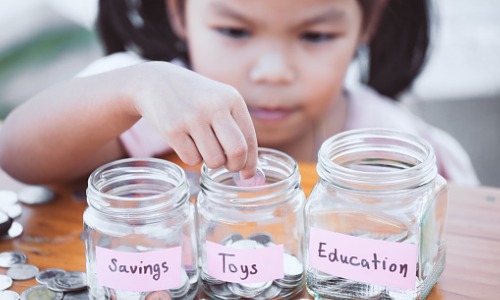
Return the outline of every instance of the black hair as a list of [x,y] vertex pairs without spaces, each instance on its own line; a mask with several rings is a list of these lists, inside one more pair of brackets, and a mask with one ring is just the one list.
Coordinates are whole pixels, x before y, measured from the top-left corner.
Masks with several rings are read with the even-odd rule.
[[[429,4],[427,0],[388,0],[387,5],[383,10],[378,23],[378,28],[368,44],[369,54],[368,67],[363,81],[380,93],[394,99],[409,87],[421,71],[426,61],[430,38],[430,17]],[[189,65],[187,53],[182,41],[176,36],[171,27],[168,18],[168,13],[165,0],[129,0],[125,1],[109,0],[100,0],[98,17],[96,22],[97,30],[105,48],[107,54],[129,50],[134,51],[146,59],[169,61],[175,58],[182,58]],[[365,23],[369,17],[375,0],[358,0],[364,12]]]
[[185,50],[179,46],[183,44],[174,33],[167,18],[167,10],[165,0],[99,0],[99,10],[96,22],[97,31],[105,49],[106,54],[110,54],[123,51],[130,50],[149,60],[156,60],[169,61],[175,58],[182,58],[186,55]]
[[[367,70],[362,70],[366,74],[362,74],[363,82],[372,87],[380,93],[393,99],[409,88],[416,77],[420,74],[427,59],[430,41],[431,14],[430,5],[427,0],[389,0],[380,17],[377,29],[368,46],[369,58]],[[367,5],[366,2],[373,2],[373,0],[361,0],[361,5],[364,9]]]

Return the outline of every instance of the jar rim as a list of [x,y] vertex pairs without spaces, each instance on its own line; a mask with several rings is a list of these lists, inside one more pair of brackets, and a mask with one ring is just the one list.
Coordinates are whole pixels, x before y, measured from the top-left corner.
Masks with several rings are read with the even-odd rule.
[[[341,187],[364,190],[363,185],[367,186],[368,190],[376,189],[380,190],[412,188],[426,184],[433,180],[437,173],[436,159],[432,146],[424,139],[409,133],[397,130],[381,128],[368,128],[345,131],[328,138],[321,146],[318,157],[317,171],[321,178],[325,179]],[[382,171],[366,170],[357,170],[343,165],[334,161],[335,159],[339,160],[344,155],[350,155],[368,150],[389,153],[396,153],[406,156],[414,161],[414,165],[409,164],[405,167]],[[379,143],[373,143],[378,139]]]
[[[288,192],[286,188],[294,186],[300,181],[300,175],[298,171],[298,164],[291,156],[278,150],[262,147],[258,147],[259,158],[264,159],[271,157],[278,158],[283,165],[287,165],[287,174],[278,181],[264,184],[259,186],[253,186],[245,187],[225,184],[214,179],[212,175],[217,172],[232,173],[224,167],[216,169],[209,168],[204,162],[201,169],[201,182],[202,188],[201,192],[217,193],[220,197],[210,197],[215,201],[223,204],[227,202],[227,198],[231,199],[231,205],[250,205],[276,197],[279,194]],[[256,194],[260,196],[234,197],[237,195],[247,195],[252,195]],[[263,164],[263,169],[267,166]]]
[[[126,158],[113,161],[100,166],[92,172],[88,179],[88,185],[87,194],[91,193],[93,196],[104,197],[110,200],[129,201],[140,199],[144,201],[168,197],[175,195],[180,195],[188,192],[188,186],[186,175],[183,169],[176,164],[167,160],[156,158]],[[116,171],[116,168],[121,165],[124,167],[138,168],[143,167],[150,167],[155,164],[165,167],[164,171],[166,175],[167,170],[176,176],[176,181],[179,183],[169,190],[159,192],[153,195],[149,195],[138,198],[139,197],[134,197],[115,195],[104,192],[97,185],[100,177],[107,171]]]

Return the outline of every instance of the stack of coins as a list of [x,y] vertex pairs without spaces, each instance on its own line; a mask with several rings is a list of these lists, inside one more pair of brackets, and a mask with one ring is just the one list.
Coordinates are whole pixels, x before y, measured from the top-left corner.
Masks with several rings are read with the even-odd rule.
[[[277,279],[273,281],[260,282],[256,283],[239,283],[227,282],[214,278],[203,270],[202,275],[202,283],[206,291],[210,294],[216,295],[220,299],[239,299],[243,298],[250,299],[262,299],[285,298],[295,292],[297,287],[303,284],[304,273],[303,264],[293,255],[288,253],[284,253],[284,278]],[[239,233],[235,233],[222,240],[221,245],[239,249],[254,249],[273,246],[275,245],[271,236],[267,233],[262,233],[254,234],[245,239]]]
[[22,214],[22,207],[19,203],[30,205],[37,205],[46,203],[52,201],[54,198],[54,192],[49,188],[42,186],[27,186],[17,193],[9,190],[0,190],[0,239],[12,239],[21,235],[23,231],[23,226],[15,220]]
[[[74,271],[68,272],[61,269],[48,269],[41,271],[35,266],[31,264],[27,264],[27,258],[25,254],[19,251],[7,251],[0,253],[0,268],[7,268],[6,275],[0,275],[0,299],[19,299],[23,300],[40,299],[89,299],[88,294],[85,273]],[[5,290],[11,287],[14,280],[26,280],[34,278],[40,285],[30,287],[19,295],[15,292]]]

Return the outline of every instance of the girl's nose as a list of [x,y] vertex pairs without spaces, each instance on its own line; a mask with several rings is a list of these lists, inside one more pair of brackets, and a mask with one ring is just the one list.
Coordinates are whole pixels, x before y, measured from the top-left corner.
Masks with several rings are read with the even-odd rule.
[[292,67],[290,63],[286,58],[284,54],[280,53],[273,52],[269,53],[262,54],[258,56],[256,62],[250,72],[250,79],[256,83],[267,84],[287,84],[293,81],[294,77],[294,72]]

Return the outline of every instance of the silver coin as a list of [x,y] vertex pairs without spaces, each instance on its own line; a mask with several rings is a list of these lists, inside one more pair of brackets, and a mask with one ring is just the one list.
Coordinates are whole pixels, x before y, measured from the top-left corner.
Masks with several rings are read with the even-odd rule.
[[8,269],[6,274],[14,280],[25,280],[33,278],[39,273],[39,269],[35,265],[27,264],[14,264]]
[[66,290],[59,287],[55,285],[55,279],[57,278],[52,278],[54,279],[49,280],[45,286],[52,291],[57,292],[66,292]]
[[237,233],[234,233],[224,238],[221,242],[221,244],[227,246],[232,244],[235,242],[243,239],[243,237],[241,234]]
[[243,284],[239,283],[227,283],[227,286],[230,291],[234,294],[245,298],[254,298],[272,285],[272,281],[267,281],[269,282],[247,283]]
[[88,290],[84,290],[82,291],[72,292],[68,292],[64,294],[63,300],[86,300],[90,299],[89,292]]
[[0,291],[6,290],[7,289],[11,287],[13,282],[11,278],[10,277],[6,275],[0,274]]
[[0,190],[0,203],[2,203],[2,205],[11,205],[17,203],[18,199],[18,196],[16,192],[8,190]]
[[171,300],[172,298],[172,297],[168,291],[153,291],[155,292],[150,292],[146,294],[141,297],[141,300]]
[[267,245],[272,242],[272,238],[270,234],[264,232],[262,233],[256,233],[249,236],[248,235],[248,239],[253,240],[263,245]]
[[17,204],[11,204],[13,205],[5,206],[1,207],[0,210],[3,210],[10,218],[14,219],[18,217],[22,214],[22,209],[21,205]]
[[8,251],[0,253],[0,267],[7,268],[8,268],[15,264],[19,264],[26,263],[27,259],[26,255],[22,252],[18,251]]
[[9,230],[8,231],[7,235],[0,236],[1,239],[12,239],[17,237],[21,235],[23,231],[23,226],[19,223],[15,221],[13,221],[11,226]]
[[281,294],[282,290],[281,288],[276,286],[277,285],[272,284],[270,287],[265,290],[255,298],[257,300],[274,299],[278,297]]
[[49,282],[54,282],[54,286],[65,291],[75,291],[82,290],[87,288],[86,278],[86,274],[82,272],[76,271],[67,272],[63,275],[55,278]]
[[44,186],[28,186],[19,191],[18,196],[18,200],[23,203],[28,205],[43,204],[49,202],[53,200],[55,195],[54,191]]
[[42,271],[41,271],[36,275],[35,280],[39,283],[44,285],[46,284],[52,279],[62,275],[66,273],[66,271],[62,269],[54,268],[50,268],[52,269],[46,269]]
[[254,240],[244,239],[236,241],[235,242],[228,246],[232,248],[241,249],[247,250],[254,249],[264,248],[265,246],[261,244]]
[[[185,296],[188,292],[190,287],[190,283],[189,278],[187,274],[184,269],[181,269],[181,277],[180,281],[181,283],[179,287],[170,289],[169,292],[169,296],[171,295],[172,298],[179,298]],[[161,299],[163,298],[159,298],[157,299]]]
[[19,296],[20,297],[18,293],[13,291],[7,290],[9,291],[0,291],[0,299],[5,300],[19,300]]
[[253,177],[246,179],[242,179],[240,173],[238,172],[233,173],[233,180],[236,186],[245,187],[249,187],[260,186],[264,184],[266,179],[266,177],[263,170],[259,167],[257,167],[256,172],[256,173]]
[[7,235],[10,228],[11,228],[13,221],[13,219],[9,217],[9,215],[5,212],[1,210],[0,211],[0,235]]
[[297,276],[301,277],[304,271],[303,269],[303,265],[295,256],[285,253],[284,256],[284,270],[285,276],[290,276],[294,277]]
[[209,288],[211,292],[217,296],[217,298],[228,299],[226,300],[233,299],[240,299],[240,296],[238,296],[232,293],[232,291],[228,288],[226,283],[222,284],[220,284],[210,285]]
[[20,296],[20,300],[61,300],[63,297],[63,293],[51,291],[46,286],[40,285],[38,286],[34,286],[22,292]]

